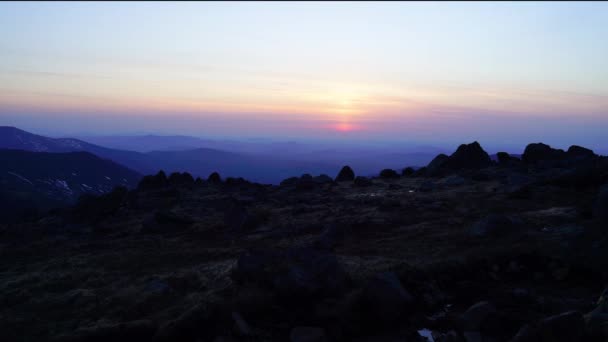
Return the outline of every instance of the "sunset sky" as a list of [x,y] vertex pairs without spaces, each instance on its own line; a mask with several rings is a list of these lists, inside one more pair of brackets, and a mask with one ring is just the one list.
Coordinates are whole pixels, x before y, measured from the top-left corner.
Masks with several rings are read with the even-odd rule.
[[417,139],[430,142],[488,140],[505,143],[543,141],[566,145],[576,143],[595,147],[608,144],[608,34],[608,3],[596,2],[440,2],[293,2],[191,2],[107,3],[103,2],[37,3],[2,2],[0,8],[0,123],[50,134],[107,134],[152,133],[208,136],[331,139]]

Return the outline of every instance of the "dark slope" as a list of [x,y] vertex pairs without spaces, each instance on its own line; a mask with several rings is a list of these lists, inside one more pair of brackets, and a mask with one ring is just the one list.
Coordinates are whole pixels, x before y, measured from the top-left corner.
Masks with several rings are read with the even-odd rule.
[[134,187],[141,178],[140,174],[109,160],[105,160],[87,152],[53,153],[0,149],[0,205],[3,209],[0,219],[4,219],[19,216],[27,209],[44,210],[51,208],[73,204],[83,194],[87,193],[99,195],[110,191],[116,186]]

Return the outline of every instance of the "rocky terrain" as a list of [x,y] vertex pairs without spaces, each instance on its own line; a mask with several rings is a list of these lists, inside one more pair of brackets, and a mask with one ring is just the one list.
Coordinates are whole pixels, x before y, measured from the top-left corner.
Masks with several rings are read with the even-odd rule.
[[0,336],[3,341],[463,341],[608,341],[608,295],[605,291],[608,269],[608,160],[576,145],[563,152],[542,144],[529,144],[520,159],[500,152],[495,163],[477,142],[459,147],[451,156],[439,155],[424,169],[382,170],[376,178],[361,177],[347,166],[336,177],[304,175],[287,179],[278,186],[255,184],[239,178],[222,179],[217,173],[204,180],[180,173],[145,176],[134,191],[121,187],[101,197],[83,197],[76,206],[28,222],[0,225]]

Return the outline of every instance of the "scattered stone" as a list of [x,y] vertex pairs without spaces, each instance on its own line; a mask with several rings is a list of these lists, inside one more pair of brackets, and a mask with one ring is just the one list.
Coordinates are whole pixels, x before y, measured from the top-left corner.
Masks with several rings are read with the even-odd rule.
[[360,187],[364,187],[371,186],[373,183],[370,179],[365,177],[359,176],[357,176],[354,180],[354,185]]
[[220,318],[219,308],[216,304],[210,303],[202,303],[187,311],[177,318],[166,323],[161,326],[153,337],[152,341],[156,342],[185,341],[196,341],[202,338],[215,335],[215,330],[220,327],[218,321]]
[[518,231],[523,225],[521,221],[502,214],[490,214],[473,224],[469,231],[469,235],[477,237],[492,236],[497,236]]

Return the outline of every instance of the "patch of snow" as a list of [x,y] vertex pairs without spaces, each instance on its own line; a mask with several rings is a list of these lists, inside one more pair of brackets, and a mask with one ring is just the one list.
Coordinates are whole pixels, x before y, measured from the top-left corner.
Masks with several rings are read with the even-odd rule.
[[77,176],[77,173],[73,172],[72,174],[73,176]]
[[108,180],[111,180],[111,178],[107,176],[104,177]]
[[91,190],[92,188],[86,184],[83,183],[80,185],[88,190]]
[[428,329],[420,329],[422,330],[418,330],[418,334],[422,337],[426,338],[428,342],[434,342],[434,338],[432,336],[432,332]]
[[72,192],[72,190],[68,185],[66,181],[57,179],[56,181],[55,179],[55,186],[61,189],[65,192],[71,194]]
[[8,171],[8,174],[12,175],[23,181],[28,183],[32,185],[34,184],[28,179],[16,173]]

